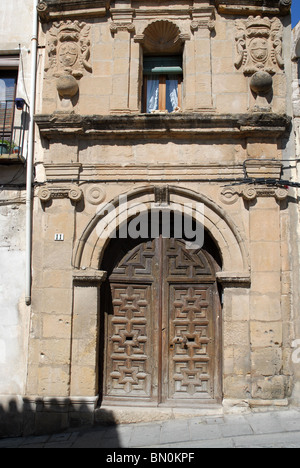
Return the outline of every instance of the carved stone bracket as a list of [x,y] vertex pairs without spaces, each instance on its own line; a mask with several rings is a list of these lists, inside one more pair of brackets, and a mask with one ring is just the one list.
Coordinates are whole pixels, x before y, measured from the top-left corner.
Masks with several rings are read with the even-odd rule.
[[135,27],[133,23],[117,23],[113,22],[112,24],[111,22],[110,28],[111,34],[114,35],[119,31],[126,31],[131,34],[134,34],[135,32]]
[[204,7],[202,8],[192,8],[191,11],[192,20],[191,23],[191,31],[193,32],[198,30],[199,29],[207,29],[212,32],[215,28],[215,11],[214,7]]
[[282,201],[286,199],[288,195],[288,190],[283,187],[266,186],[254,185],[247,185],[245,186],[229,186],[222,189],[220,196],[222,202],[229,205],[234,203],[241,197],[245,200],[249,201],[253,201],[258,197],[274,197],[278,201]]
[[83,193],[81,189],[77,186],[74,185],[66,188],[60,187],[43,187],[39,190],[38,195],[39,198],[44,204],[52,199],[56,199],[69,198],[73,202],[77,203],[82,199]]
[[119,31],[128,31],[128,33],[133,34],[135,33],[135,25],[133,24],[133,20],[134,10],[130,8],[123,9],[117,8],[113,8],[112,10],[111,8],[112,22],[110,28],[111,34],[114,36]]

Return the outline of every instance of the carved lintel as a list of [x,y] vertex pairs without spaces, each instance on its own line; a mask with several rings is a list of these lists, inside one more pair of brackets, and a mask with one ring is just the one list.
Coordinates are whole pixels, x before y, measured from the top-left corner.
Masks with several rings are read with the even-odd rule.
[[269,186],[267,185],[247,185],[245,186],[236,186],[226,187],[221,191],[220,198],[222,202],[229,205],[235,203],[238,199],[240,197],[247,201],[252,201],[257,199],[257,197],[274,197],[278,201],[282,201],[286,199],[288,195],[288,190],[284,187]]
[[74,185],[66,188],[62,187],[43,187],[38,191],[38,196],[41,202],[45,203],[53,199],[59,199],[68,198],[72,201],[76,203],[80,201],[83,197],[83,193],[81,189],[77,186]]

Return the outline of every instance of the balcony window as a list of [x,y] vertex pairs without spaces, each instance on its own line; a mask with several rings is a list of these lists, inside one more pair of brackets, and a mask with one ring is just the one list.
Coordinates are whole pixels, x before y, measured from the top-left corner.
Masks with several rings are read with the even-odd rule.
[[0,125],[5,133],[10,132],[14,115],[14,105],[16,90],[17,76],[17,72],[13,71],[0,70]]
[[143,112],[150,113],[157,111],[173,112],[177,110],[181,107],[181,91],[183,75],[182,74],[182,56],[176,56],[174,57],[144,57],[144,64],[143,103]]
[[[5,160],[12,161],[19,159],[25,156],[24,152],[25,148],[25,134],[28,129],[29,114],[28,113],[28,107],[24,100],[20,99],[16,100],[16,93],[18,74],[18,70],[9,70],[8,67],[1,67],[3,61],[0,57],[0,155],[1,161]],[[6,62],[9,59],[5,58]]]

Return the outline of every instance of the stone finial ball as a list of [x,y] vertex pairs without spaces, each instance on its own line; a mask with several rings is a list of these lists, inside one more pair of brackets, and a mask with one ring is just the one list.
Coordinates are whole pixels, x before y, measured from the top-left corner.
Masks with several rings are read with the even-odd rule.
[[268,73],[263,71],[259,71],[254,74],[251,79],[250,84],[251,90],[255,92],[256,94],[260,95],[264,95],[268,93],[272,88],[273,82],[272,76]]
[[61,97],[65,99],[70,99],[74,97],[78,92],[79,91],[79,87],[77,82],[75,78],[71,75],[66,75],[60,77],[57,82],[57,89],[60,96]]

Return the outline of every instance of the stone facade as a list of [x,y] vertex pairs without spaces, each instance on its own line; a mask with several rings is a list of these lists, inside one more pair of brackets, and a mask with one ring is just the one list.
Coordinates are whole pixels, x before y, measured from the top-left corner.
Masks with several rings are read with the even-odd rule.
[[[33,221],[33,278],[25,409],[30,414],[35,413],[27,431],[43,431],[102,418],[105,410],[99,406],[103,370],[100,364],[100,355],[108,338],[103,323],[103,284],[107,277],[104,262],[110,236],[99,236],[98,225],[105,217],[100,208],[107,204],[120,209],[120,195],[149,210],[153,205],[199,203],[204,205],[204,226],[221,261],[217,277],[221,303],[221,336],[219,340],[221,401],[224,407],[237,406],[287,405],[291,401],[297,402],[297,369],[292,360],[293,342],[297,333],[297,321],[293,247],[295,214],[289,207],[295,203],[295,194],[283,185],[285,160],[294,158],[293,137],[291,130],[291,75],[290,52],[291,43],[289,1],[217,1],[187,0],[155,2],[150,0],[88,1],[45,0],[39,4],[40,26],[39,44],[41,48],[39,95],[35,120],[39,139],[35,160],[36,175]],[[181,54],[183,75],[181,108],[171,113],[157,111],[147,114],[143,112],[143,56]],[[123,220],[120,214],[115,226],[121,226]]]

